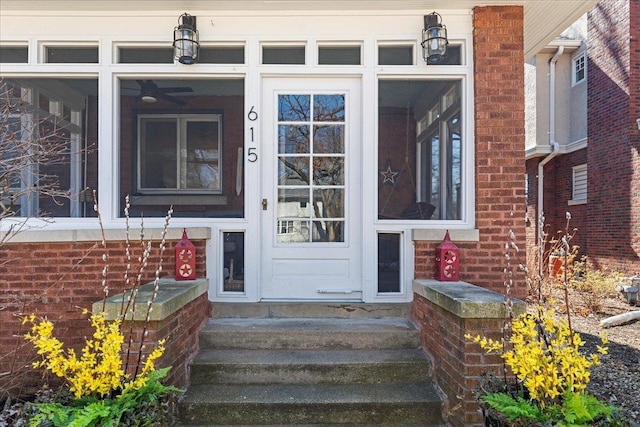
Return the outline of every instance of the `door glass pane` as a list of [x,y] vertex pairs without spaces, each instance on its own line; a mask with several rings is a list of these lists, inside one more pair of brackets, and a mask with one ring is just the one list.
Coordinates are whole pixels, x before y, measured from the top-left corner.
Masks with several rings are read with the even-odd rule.
[[308,125],[278,125],[278,153],[282,154],[289,153],[310,153],[310,148],[309,136],[310,129]]
[[278,159],[278,184],[281,185],[297,186],[309,184],[309,157],[302,157],[280,156]]
[[309,120],[310,116],[310,95],[278,95],[278,121],[300,121],[304,122]]
[[344,197],[344,192],[342,189],[330,188],[320,189],[314,190],[313,197],[314,201],[313,210],[314,208],[313,215],[316,218],[340,218],[344,217],[344,207],[343,203]]
[[314,125],[314,153],[319,154],[340,154],[344,153],[344,125]]
[[329,186],[342,185],[344,184],[344,157],[315,157],[313,163],[313,181],[315,185]]
[[313,242],[344,242],[344,221],[313,221],[313,234],[312,238]]
[[[345,192],[345,98],[344,94],[300,94],[292,95],[278,95],[278,174],[277,241],[281,243],[322,242],[344,242]],[[330,221],[311,221],[320,218],[331,218]],[[305,217],[307,221],[297,220]]]
[[277,241],[279,243],[305,243],[310,241],[309,228],[310,221],[302,220],[278,220]]
[[310,216],[309,207],[309,190],[305,188],[306,189],[278,189],[278,217],[300,217],[307,218]]
[[314,121],[344,121],[345,115],[345,102],[344,95],[340,94],[334,94],[330,95],[314,95]]

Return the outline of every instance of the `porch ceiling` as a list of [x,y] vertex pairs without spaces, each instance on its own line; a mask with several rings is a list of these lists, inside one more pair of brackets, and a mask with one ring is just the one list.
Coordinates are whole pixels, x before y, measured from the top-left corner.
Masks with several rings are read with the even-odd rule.
[[596,5],[599,0],[406,0],[263,0],[194,0],[190,1],[172,0],[62,0],[58,1],[46,0],[1,0],[0,11],[9,13],[23,11],[31,13],[60,14],[78,14],[100,12],[114,12],[125,11],[129,14],[136,14],[142,11],[155,13],[185,11],[192,13],[218,11],[245,11],[261,13],[298,10],[305,11],[339,10],[344,11],[388,10],[392,12],[406,10],[438,11],[464,9],[470,9],[476,6],[509,5],[523,5],[525,14],[525,31],[524,51],[526,59],[532,56],[583,14]]

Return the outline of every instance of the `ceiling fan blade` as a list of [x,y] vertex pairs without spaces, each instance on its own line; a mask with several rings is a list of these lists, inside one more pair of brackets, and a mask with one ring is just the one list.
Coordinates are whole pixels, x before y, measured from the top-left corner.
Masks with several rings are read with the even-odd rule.
[[183,101],[177,98],[162,92],[157,92],[157,97],[168,101],[178,105],[186,105],[186,102]]
[[157,90],[162,92],[165,93],[170,93],[189,92],[193,92],[193,89],[190,87],[157,87]]

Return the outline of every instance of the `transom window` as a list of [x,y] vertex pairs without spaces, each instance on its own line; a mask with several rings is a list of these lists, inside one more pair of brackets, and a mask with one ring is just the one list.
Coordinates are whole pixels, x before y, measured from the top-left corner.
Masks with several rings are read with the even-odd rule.
[[138,186],[140,193],[169,193],[173,192],[220,193],[222,188],[221,177],[221,114],[195,115],[167,115],[142,115],[138,117],[139,143]]

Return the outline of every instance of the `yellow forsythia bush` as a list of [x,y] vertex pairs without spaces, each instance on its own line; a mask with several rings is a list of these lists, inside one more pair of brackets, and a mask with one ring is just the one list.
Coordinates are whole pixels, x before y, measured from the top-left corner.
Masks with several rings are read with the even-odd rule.
[[[141,373],[136,378],[130,379],[124,370],[121,354],[124,338],[120,330],[120,320],[106,322],[104,313],[94,314],[90,317],[91,325],[95,330],[91,339],[87,339],[79,356],[73,349],[64,349],[63,343],[53,335],[54,329],[53,323],[46,319],[38,319],[33,314],[24,318],[23,323],[32,323],[31,331],[25,335],[25,339],[33,344],[42,359],[33,363],[34,368],[44,368],[57,376],[65,379],[75,397],[92,396],[105,397],[118,390],[125,390],[131,388],[138,389],[146,384],[148,374],[155,370],[155,361],[164,353],[164,340],[159,341],[157,346],[147,359]],[[84,310],[84,315],[89,312]]]
[[[553,311],[540,308],[538,315],[524,314],[513,320],[507,349],[502,342],[479,336],[469,338],[476,342],[488,353],[499,353],[518,380],[528,391],[530,399],[538,402],[543,409],[548,404],[557,403],[559,397],[572,393],[584,392],[590,379],[590,368],[600,363],[598,354],[584,355],[579,352],[584,343],[579,334],[571,331],[566,320],[554,318]],[[603,346],[598,346],[598,353],[607,354],[606,338],[602,338]]]

